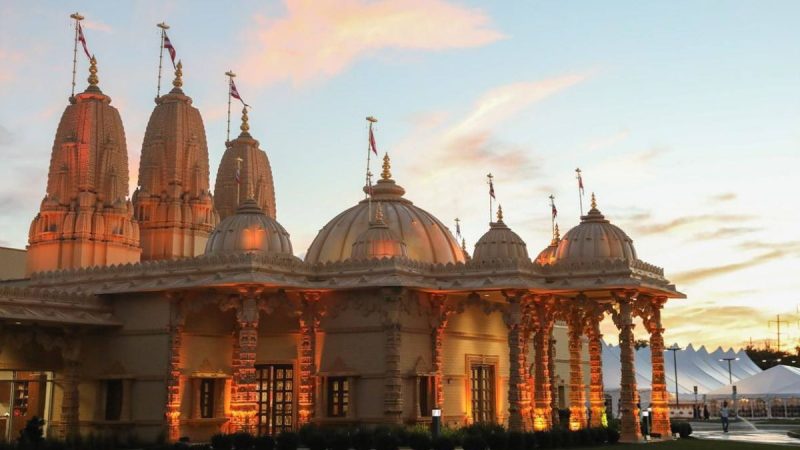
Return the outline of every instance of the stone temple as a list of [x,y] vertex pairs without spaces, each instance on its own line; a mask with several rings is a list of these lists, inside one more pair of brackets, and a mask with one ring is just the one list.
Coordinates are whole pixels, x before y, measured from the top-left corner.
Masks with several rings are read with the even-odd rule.
[[500,212],[469,254],[442,222],[407,198],[385,155],[379,181],[365,191],[370,197],[346,209],[323,226],[302,260],[296,256],[289,233],[278,221],[270,160],[250,131],[245,110],[239,137],[227,143],[211,194],[208,150],[202,116],[184,89],[180,65],[170,92],[157,98],[143,140],[137,190],[129,194],[128,152],[122,118],[99,85],[96,61],[92,61],[87,90],[70,98],[56,131],[45,195],[30,227],[25,276],[0,281],[0,416],[6,438],[13,438],[31,416],[44,417],[49,436],[101,433],[203,440],[218,432],[242,430],[273,434],[309,423],[332,425],[429,424],[433,408],[441,408],[444,425],[455,427],[477,422],[501,423],[515,430],[546,430],[567,415],[569,429],[602,425],[606,419],[601,364],[600,320],[609,315],[620,331],[622,376],[621,403],[623,440],[640,440],[634,367],[633,319],[641,317],[652,345],[652,387],[653,431],[669,435],[668,397],[664,379],[661,311],[667,299],[683,297],[658,268],[639,259],[629,236],[603,216],[595,202],[579,224],[532,256]]

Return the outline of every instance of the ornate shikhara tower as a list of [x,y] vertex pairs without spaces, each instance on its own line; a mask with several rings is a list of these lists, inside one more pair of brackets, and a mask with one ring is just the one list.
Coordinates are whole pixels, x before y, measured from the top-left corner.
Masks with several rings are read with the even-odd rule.
[[216,180],[214,204],[221,220],[234,214],[240,204],[251,195],[260,208],[271,218],[276,219],[276,210],[275,193],[271,168],[267,155],[260,147],[259,141],[253,138],[249,132],[247,111],[244,107],[242,114],[241,132],[239,136],[228,143],[219,166]]
[[29,232],[27,273],[60,269],[68,269],[140,261],[139,228],[132,216],[132,208],[128,197],[128,162],[124,129],[118,110],[110,105],[111,98],[101,92],[98,83],[96,59],[91,58],[89,84],[85,91],[72,97],[61,118],[55,137],[48,176],[47,193],[41,204],[40,211],[33,220]]
[[192,106],[192,99],[182,92],[182,64],[178,62],[172,91],[156,99],[156,106],[150,117],[143,142],[138,186],[133,196],[134,211],[141,228],[142,260],[172,259],[197,256],[202,254],[210,233],[218,221],[209,189],[209,171],[208,152],[203,122],[199,110]]

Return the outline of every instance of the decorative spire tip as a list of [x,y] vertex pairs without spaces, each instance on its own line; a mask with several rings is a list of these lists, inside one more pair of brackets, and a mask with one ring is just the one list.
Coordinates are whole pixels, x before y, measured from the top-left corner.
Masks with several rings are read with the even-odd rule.
[[392,175],[391,172],[391,162],[388,153],[385,153],[383,160],[382,171],[381,176],[382,180],[391,180]]
[[503,222],[503,213],[502,206],[500,205],[498,205],[497,216],[497,222]]
[[90,59],[90,65],[89,70],[90,74],[88,78],[88,83],[89,81],[90,88],[97,88],[99,80],[97,74],[98,71],[97,66],[97,61],[94,55]]
[[174,88],[179,89],[181,88],[183,84],[182,79],[182,62],[183,61],[179,60],[175,68],[175,77],[172,84],[173,84]]
[[248,116],[247,109],[246,107],[243,107],[242,113],[242,117],[241,121],[242,121],[240,128],[242,134],[249,134],[249,120]]
[[593,192],[592,191],[591,200],[591,208],[593,209],[597,209],[597,205],[595,193]]

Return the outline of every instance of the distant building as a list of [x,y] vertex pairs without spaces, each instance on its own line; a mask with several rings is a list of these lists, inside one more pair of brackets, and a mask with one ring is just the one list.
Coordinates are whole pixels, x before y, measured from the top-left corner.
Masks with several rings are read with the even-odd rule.
[[17,249],[4,247],[0,247],[0,280],[19,279],[24,278],[26,274],[26,264],[27,252],[22,249]]

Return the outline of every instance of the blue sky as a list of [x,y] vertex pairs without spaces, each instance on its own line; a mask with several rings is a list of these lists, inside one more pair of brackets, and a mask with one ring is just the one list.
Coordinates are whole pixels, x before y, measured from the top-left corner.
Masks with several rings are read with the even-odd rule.
[[[393,156],[395,179],[409,191],[407,196],[448,224],[460,216],[469,247],[488,227],[485,174],[492,171],[508,224],[523,237],[534,255],[550,241],[548,195],[555,194],[563,233],[579,221],[574,168],[583,168],[587,191],[596,191],[601,210],[633,238],[641,259],[663,267],[690,298],[667,307],[668,341],[731,345],[773,336],[766,323],[770,315],[797,313],[800,247],[795,169],[800,161],[800,3],[788,1],[461,2],[440,0],[309,1],[263,2],[31,2],[5,1],[0,6],[5,25],[0,32],[0,166],[0,245],[22,247],[44,191],[52,139],[69,93],[73,41],[69,13],[77,10],[86,16],[85,35],[99,62],[100,85],[121,111],[134,170],[155,93],[159,21],[170,23],[170,36],[184,65],[184,89],[204,116],[214,177],[225,141],[226,69],[236,70],[239,90],[249,104],[251,131],[268,153],[275,178],[279,221],[291,232],[295,249],[301,255],[325,221],[360,199],[366,149],[365,115],[380,118],[376,131],[379,147]],[[78,89],[85,87],[87,61],[79,54]],[[788,328],[793,346],[800,329]]]

